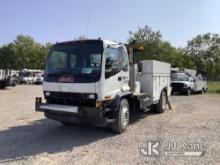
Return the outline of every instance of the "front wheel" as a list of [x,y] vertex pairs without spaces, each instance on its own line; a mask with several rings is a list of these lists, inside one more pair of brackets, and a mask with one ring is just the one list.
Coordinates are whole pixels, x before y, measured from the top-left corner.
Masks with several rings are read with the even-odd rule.
[[128,99],[123,99],[120,101],[120,105],[118,111],[116,112],[115,121],[113,122],[111,127],[113,131],[117,133],[121,133],[125,131],[127,128],[129,124],[129,114],[130,116],[129,109],[129,104],[127,100]]
[[200,92],[200,94],[203,94],[204,92],[204,87]]
[[163,113],[164,112],[166,108],[167,102],[166,92],[164,91],[162,91],[160,97],[159,103],[156,104],[156,112],[161,113]]
[[186,95],[190,96],[191,94],[191,89],[189,87],[186,92]]
[[14,87],[18,84],[14,81],[13,83],[12,83],[13,88]]

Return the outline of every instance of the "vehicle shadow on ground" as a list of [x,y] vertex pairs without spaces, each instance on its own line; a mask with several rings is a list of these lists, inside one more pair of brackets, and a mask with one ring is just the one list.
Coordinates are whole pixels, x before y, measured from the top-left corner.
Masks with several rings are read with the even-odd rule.
[[147,112],[138,111],[140,112],[138,112],[132,113],[130,117],[130,124],[134,124],[148,117],[156,115],[160,115],[162,113],[158,113],[154,111],[156,110],[151,110]]
[[[171,95],[172,97],[175,96],[173,97],[178,96],[176,97],[180,96],[184,96],[188,97],[188,96],[187,94],[181,93],[176,93]],[[195,93],[191,93],[189,96],[193,96],[202,95],[200,92],[193,92]],[[204,92],[203,94],[205,94]]]
[[4,88],[0,88],[0,91],[7,91],[12,89],[10,88],[6,88],[8,87]]
[[[0,163],[4,163],[16,160],[17,159],[23,159],[28,156],[31,156],[42,153],[52,153],[50,154],[68,151],[73,149],[74,147],[86,145],[101,139],[112,137],[118,135],[106,128],[98,127],[86,124],[76,124],[65,126],[57,122],[47,119],[42,119],[32,122],[27,125],[12,127],[6,130],[0,131]],[[132,114],[130,120],[130,124],[134,124],[139,121],[151,115],[157,115],[157,113],[153,113],[149,112],[145,113],[139,113],[141,112]]]
[[46,119],[42,119],[29,124],[20,126],[12,127],[6,130],[0,131],[0,164],[11,160],[7,159],[16,159],[20,157],[25,157],[42,153],[55,153],[68,151],[73,149],[74,147],[81,146],[97,141],[101,139],[110,137],[116,135],[107,129],[94,127],[89,125],[81,124],[76,124],[68,126],[64,126],[57,122]]

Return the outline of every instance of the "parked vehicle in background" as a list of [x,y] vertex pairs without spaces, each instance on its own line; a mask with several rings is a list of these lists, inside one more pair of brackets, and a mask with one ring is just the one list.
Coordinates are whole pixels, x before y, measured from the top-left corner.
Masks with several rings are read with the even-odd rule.
[[34,84],[43,84],[43,73],[36,73],[34,77]]
[[17,70],[7,70],[7,73],[9,80],[8,86],[13,86],[13,87],[17,85],[18,83],[19,85],[19,78],[18,74],[19,76],[19,71]]
[[6,74],[6,71],[1,69],[0,72],[0,89],[3,89],[7,87],[8,83],[9,79],[8,81],[8,78]]
[[169,101],[168,97],[171,91],[170,84],[170,64],[152,60],[141,61],[142,72],[138,73],[133,60],[133,53],[135,49],[132,46],[129,50],[129,57],[125,46],[120,43],[103,40],[97,40],[81,40],[58,43],[52,47],[49,54],[44,75],[43,91],[46,102],[42,104],[42,98],[37,96],[35,106],[36,111],[44,112],[45,116],[50,119],[59,121],[63,124],[71,123],[79,120],[86,122],[90,122],[96,125],[109,126],[114,132],[121,133],[125,131],[129,124],[130,112],[140,110],[147,111],[156,106],[156,111],[160,113],[164,112]]
[[13,86],[13,87],[17,85],[19,82],[18,75],[19,71],[15,70],[11,70],[7,69],[8,70],[0,70],[0,88],[4,88],[8,86]]
[[192,93],[201,93],[206,92],[207,88],[207,84],[205,78],[204,80],[201,74],[200,74],[196,76],[197,73],[196,70],[186,69],[172,68],[172,72],[171,76],[172,82],[171,84],[172,88],[172,94],[177,93],[183,93],[187,95],[189,95]]
[[21,72],[19,74],[19,83],[22,84],[28,84],[33,83],[33,77],[30,71],[26,69],[25,69],[21,70]]
[[12,86],[15,87],[18,83],[19,85],[19,80],[17,75],[12,75],[14,76],[9,76],[9,82],[8,86]]
[[35,83],[36,77],[35,79],[35,74],[43,73],[43,71],[41,70],[25,69],[23,69],[19,74],[19,83],[22,84],[31,84]]

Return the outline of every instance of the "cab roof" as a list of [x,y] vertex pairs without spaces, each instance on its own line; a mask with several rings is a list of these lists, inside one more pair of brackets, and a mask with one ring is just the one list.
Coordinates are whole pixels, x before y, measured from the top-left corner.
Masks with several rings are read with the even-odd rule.
[[96,39],[83,39],[79,40],[74,40],[59,42],[55,43],[54,46],[65,44],[77,43],[78,42],[93,42],[97,41],[98,43],[98,41],[103,42],[104,45],[111,45],[109,46],[114,45],[121,45],[121,43],[113,41],[108,40]]

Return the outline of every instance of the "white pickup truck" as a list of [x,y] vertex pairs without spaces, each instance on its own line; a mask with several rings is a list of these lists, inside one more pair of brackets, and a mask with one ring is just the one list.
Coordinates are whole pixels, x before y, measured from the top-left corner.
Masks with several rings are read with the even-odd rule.
[[142,72],[138,73],[133,62],[133,48],[129,48],[129,57],[126,47],[120,43],[103,40],[82,40],[63,42],[55,44],[51,49],[48,55],[44,76],[43,89],[46,102],[42,103],[42,98],[36,97],[36,111],[44,112],[45,116],[50,119],[56,120],[62,123],[72,123],[79,120],[92,123],[96,125],[101,125],[110,126],[112,130],[118,133],[125,131],[129,124],[131,111],[135,111],[142,110],[146,111],[155,105],[156,111],[160,113],[165,111],[169,96],[171,91],[170,84],[170,64],[152,60],[148,61],[142,61]]
[[206,80],[204,80],[200,74],[196,76],[196,71],[194,70],[185,69],[181,69],[175,70],[173,68],[172,73],[172,84],[171,82],[172,90],[172,94],[177,93],[186,93],[184,94],[189,95],[192,93],[201,93],[206,92],[207,88],[207,85]]

